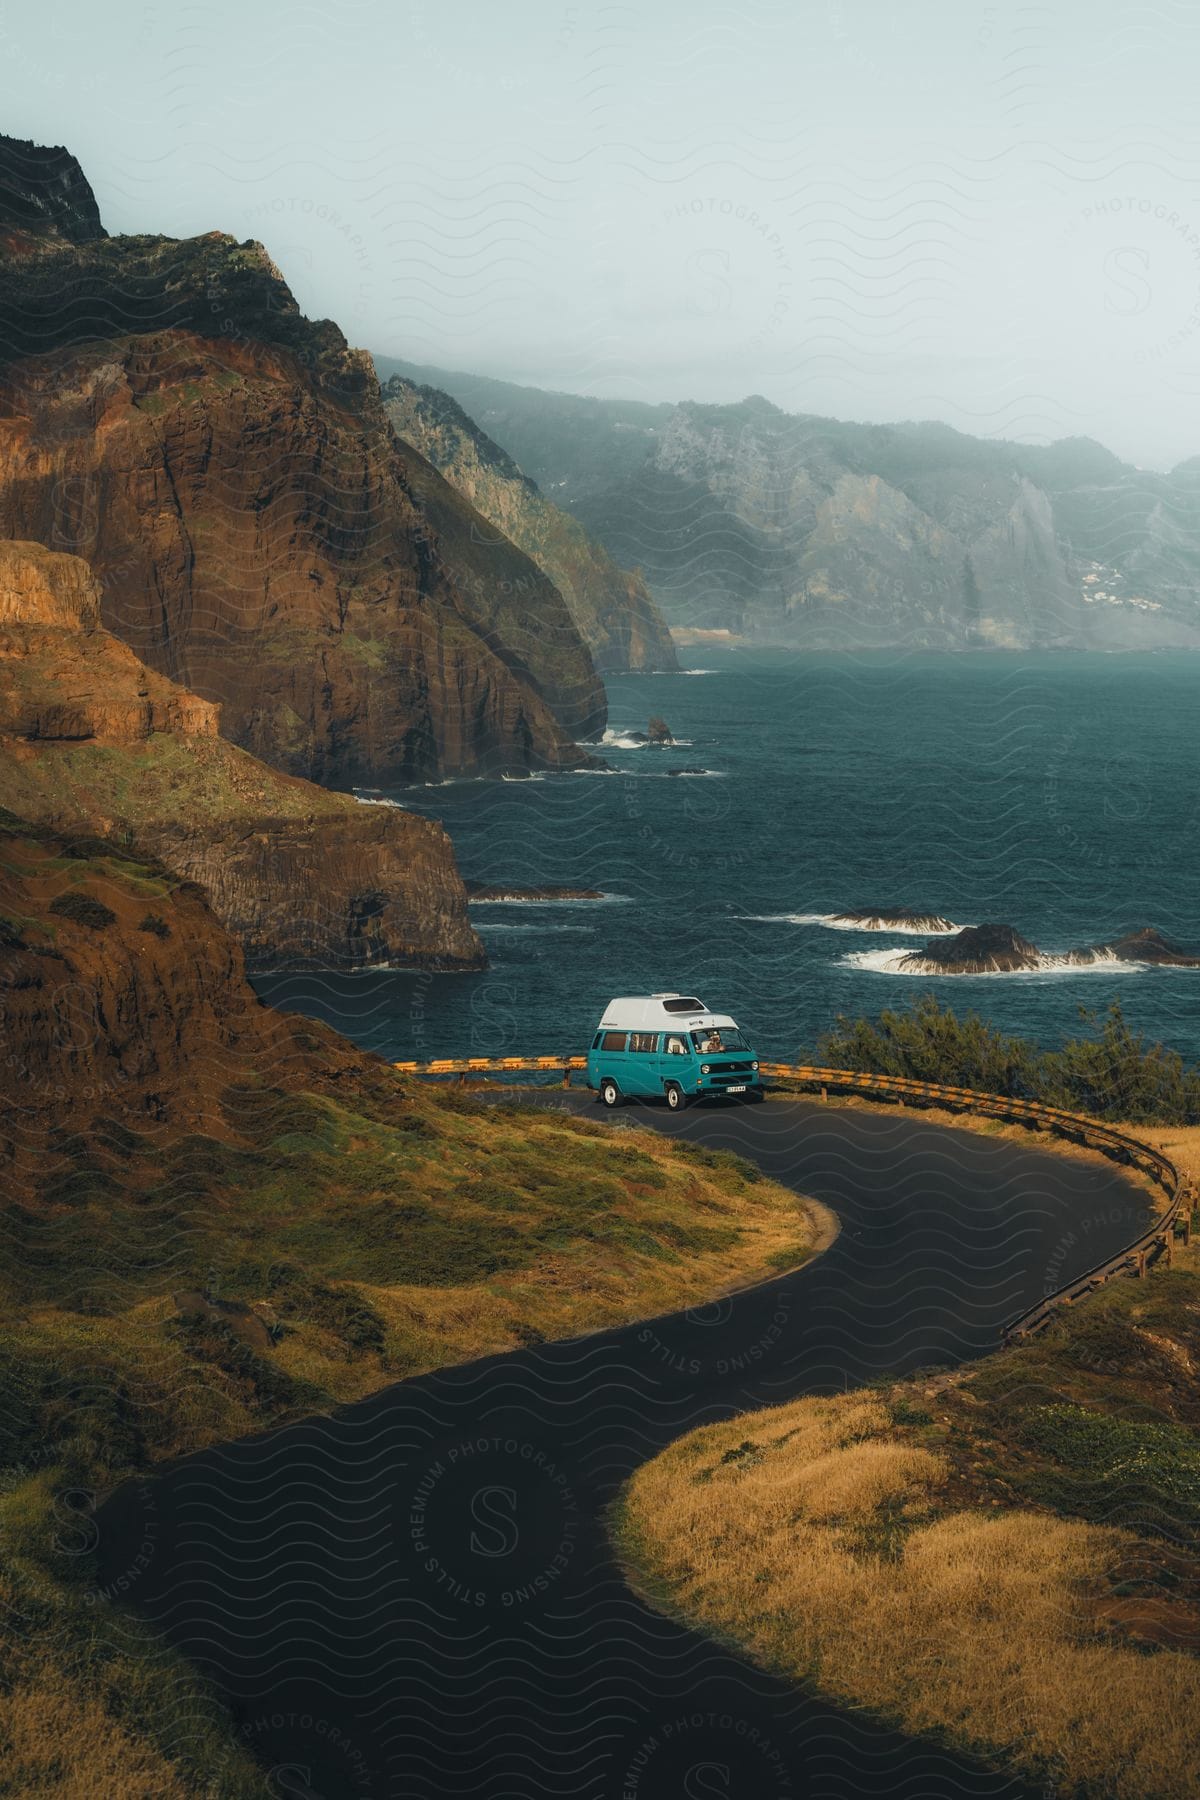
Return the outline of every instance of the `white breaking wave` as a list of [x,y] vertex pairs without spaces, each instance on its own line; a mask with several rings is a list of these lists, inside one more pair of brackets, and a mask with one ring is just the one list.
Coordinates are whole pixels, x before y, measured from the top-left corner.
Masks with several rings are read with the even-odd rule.
[[926,926],[857,922],[842,915],[790,912],[767,915],[738,915],[743,919],[758,922],[774,922],[815,926],[832,930],[856,933],[890,932],[923,937],[952,936],[967,927],[946,920],[936,929]]
[[354,798],[358,804],[388,807],[398,810],[408,810],[397,801],[391,798],[354,791]]
[[1108,951],[1091,953],[1086,961],[1075,960],[1073,953],[1058,954],[1040,953],[1035,967],[1012,970],[965,971],[940,968],[933,964],[918,968],[904,965],[915,953],[907,947],[895,946],[884,949],[851,952],[840,959],[843,964],[868,971],[920,979],[1012,979],[1110,972],[1114,966],[1129,972],[1140,972],[1154,966],[1146,962],[1127,961]]
[[544,922],[502,922],[501,921],[477,921],[476,930],[489,935],[496,933],[526,933],[575,934],[586,933],[589,928],[581,925],[565,924],[548,924]]
[[706,769],[693,769],[681,770],[674,773],[668,770],[591,769],[576,768],[565,772],[570,775],[596,777],[614,777],[626,780],[681,780],[705,778],[726,779],[729,772]]
[[470,906],[517,905],[524,907],[569,906],[574,907],[593,907],[608,903],[627,903],[631,897],[621,894],[604,892],[594,899],[584,899],[572,897],[549,897],[531,898],[515,893],[494,895],[484,898],[469,897]]
[[678,747],[689,747],[693,741],[674,737],[668,744],[651,743],[644,737],[636,738],[631,733],[607,728],[599,742],[606,747],[633,750],[639,750],[650,748],[667,752]]

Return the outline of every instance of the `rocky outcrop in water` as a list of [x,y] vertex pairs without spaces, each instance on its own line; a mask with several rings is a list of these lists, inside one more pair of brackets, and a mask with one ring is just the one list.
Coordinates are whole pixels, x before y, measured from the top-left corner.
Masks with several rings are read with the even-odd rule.
[[590,655],[557,592],[521,552],[509,546],[510,589],[479,581],[476,566],[445,541],[447,488],[414,450],[400,445],[382,407],[372,365],[331,323],[306,321],[263,247],[214,232],[191,240],[105,236],[86,182],[71,157],[2,140],[0,165],[0,535],[37,540],[86,558],[102,583],[104,623],[150,667],[220,706],[224,734],[282,769],[333,784],[578,766],[589,760],[574,741],[604,728],[604,696]]
[[144,667],[129,648],[99,624],[100,590],[84,562],[34,544],[0,542],[0,804],[23,817],[121,844],[130,841],[161,860],[176,878],[201,884],[221,922],[237,934],[253,967],[416,965],[438,968],[479,968],[485,960],[468,920],[465,895],[448,838],[439,825],[396,808],[367,808],[261,763],[218,736],[219,708]]
[[561,593],[574,620],[601,671],[675,669],[678,663],[669,630],[653,603],[639,574],[620,569],[574,517],[551,502],[503,449],[483,432],[448,393],[394,376],[382,389],[386,410],[401,439],[414,446],[496,530],[483,539],[483,548],[510,540],[526,552]]
[[1045,953],[1007,924],[985,924],[961,929],[950,938],[928,940],[921,950],[898,955],[892,965],[898,973],[937,975],[1042,972],[1117,963],[1200,968],[1200,954],[1183,949],[1154,928],[1139,928],[1106,943],[1055,953]]
[[1144,927],[1131,930],[1105,944],[1069,953],[1072,959],[1080,962],[1113,960],[1152,964],[1158,966],[1200,967],[1200,953],[1188,950],[1175,943],[1155,928]]
[[838,927],[851,927],[866,931],[893,931],[948,934],[958,932],[961,928],[951,921],[935,913],[865,908],[844,911],[830,916],[828,923]]
[[1011,925],[989,923],[964,928],[948,939],[930,939],[920,951],[909,952],[897,959],[897,967],[906,973],[961,974],[1007,973],[1038,969],[1042,964],[1042,955],[1036,946],[1021,936]]

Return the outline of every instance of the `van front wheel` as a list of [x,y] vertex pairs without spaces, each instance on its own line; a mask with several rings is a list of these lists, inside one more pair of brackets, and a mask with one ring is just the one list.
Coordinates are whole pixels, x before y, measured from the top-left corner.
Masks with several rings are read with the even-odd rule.
[[667,1084],[665,1092],[666,1101],[669,1109],[677,1111],[685,1109],[688,1104],[688,1097],[677,1083],[672,1082]]
[[599,1094],[602,1104],[609,1108],[614,1108],[620,1104],[621,1096],[618,1086],[612,1079],[606,1078],[600,1083]]

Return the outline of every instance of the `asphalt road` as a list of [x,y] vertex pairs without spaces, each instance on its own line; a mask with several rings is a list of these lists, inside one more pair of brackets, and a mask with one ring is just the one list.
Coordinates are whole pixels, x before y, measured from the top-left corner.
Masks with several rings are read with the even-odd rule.
[[[875,1114],[797,1099],[761,1105],[627,1109],[615,1117],[740,1151],[777,1179],[832,1206],[843,1226],[832,1249],[804,1269],[715,1304],[561,1344],[539,1346],[399,1384],[334,1416],[198,1454],[152,1482],[124,1488],[97,1514],[102,1587],[122,1594],[216,1681],[265,1768],[265,1794],[401,1800],[757,1800],[770,1796],[1014,1799],[1028,1790],[983,1766],[800,1693],[644,1607],[624,1583],[604,1530],[604,1510],[633,1468],[683,1431],[740,1410],[987,1353],[1005,1320],[1136,1235],[1149,1213],[1145,1196],[1113,1169],[927,1123],[910,1112]],[[590,1096],[547,1094],[540,1103],[590,1110]],[[214,1797],[224,1793],[219,1769],[207,1772]]]

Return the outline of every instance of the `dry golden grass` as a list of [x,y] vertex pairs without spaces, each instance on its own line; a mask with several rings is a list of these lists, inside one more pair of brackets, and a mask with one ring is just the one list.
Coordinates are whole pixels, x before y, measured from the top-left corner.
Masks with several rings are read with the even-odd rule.
[[0,1698],[0,1793],[28,1800],[100,1800],[185,1800],[189,1789],[179,1782],[171,1765],[142,1740],[130,1736],[100,1705],[60,1689],[28,1688]]
[[[452,1188],[464,1169],[494,1167],[496,1157],[533,1148],[560,1159],[564,1174],[600,1170],[611,1147],[648,1159],[655,1186],[636,1168],[624,1177],[604,1216],[610,1224],[630,1227],[628,1238],[579,1236],[556,1250],[533,1246],[526,1265],[459,1285],[353,1283],[387,1326],[386,1355],[363,1352],[347,1357],[344,1347],[311,1321],[301,1324],[270,1352],[274,1365],[297,1379],[313,1383],[338,1404],[352,1401],[393,1380],[521,1346],[533,1331],[546,1341],[601,1330],[710,1300],[780,1274],[791,1251],[797,1265],[825,1250],[837,1235],[838,1221],[829,1208],[766,1178],[747,1180],[734,1168],[696,1163],[674,1139],[626,1124],[595,1139],[579,1136],[579,1121],[552,1112],[510,1120],[500,1107],[483,1118],[458,1119],[435,1108],[432,1114],[448,1137],[438,1143],[437,1158],[414,1173],[414,1188],[435,1206],[462,1207]],[[256,1426],[252,1417],[213,1432],[210,1397],[201,1391],[190,1398],[196,1428],[160,1453],[168,1456]],[[716,1226],[723,1241],[671,1249],[671,1231]],[[515,1212],[508,1218],[535,1241],[536,1216]],[[164,1310],[156,1303],[144,1311],[148,1321]]]
[[938,1512],[937,1499],[948,1470],[941,1456],[900,1441],[887,1407],[872,1395],[853,1394],[761,1411],[683,1438],[636,1474],[619,1511],[619,1532],[636,1580],[700,1627],[736,1640],[758,1661],[895,1720],[907,1731],[942,1731],[952,1741],[1130,1800],[1181,1800],[1200,1791],[1200,1662],[1176,1651],[1146,1656],[1103,1637],[1091,1602],[1133,1540],[1126,1532],[1024,1510]]
[[1200,1126],[1180,1127],[1137,1126],[1124,1127],[1160,1149],[1171,1158],[1193,1184],[1200,1184]]
[[[219,1144],[197,1140],[186,1148],[192,1184],[214,1169],[199,1200],[186,1182],[149,1192],[169,1243],[191,1244],[192,1264],[169,1263],[126,1288],[109,1282],[102,1307],[77,1304],[96,1265],[120,1267],[146,1181],[56,1212],[72,1225],[57,1237],[56,1280],[41,1282],[47,1258],[12,1259],[0,1281],[8,1323],[0,1329],[0,1357],[11,1392],[34,1396],[35,1412],[13,1411],[0,1483],[0,1794],[138,1800],[214,1794],[204,1771],[221,1755],[221,1800],[250,1800],[262,1778],[217,1722],[192,1731],[195,1675],[147,1637],[116,1658],[94,1642],[96,1632],[117,1631],[107,1609],[89,1607],[84,1569],[55,1551],[55,1495],[68,1486],[103,1491],[134,1470],[364,1395],[403,1375],[679,1308],[769,1276],[816,1253],[837,1230],[831,1214],[741,1165],[649,1131],[593,1125],[559,1113],[477,1109],[455,1096],[421,1094],[385,1110],[386,1124],[318,1097],[293,1096],[269,1139],[226,1169]],[[240,1304],[241,1337],[208,1339],[180,1328],[206,1262],[222,1274],[216,1285]],[[324,1309],[307,1299],[285,1312],[267,1278],[277,1261],[328,1281]],[[346,1293],[367,1303],[371,1335],[355,1340],[329,1299]],[[39,1616],[53,1620],[51,1633],[26,1629]],[[379,1210],[385,1196],[396,1200],[396,1218]],[[152,1717],[155,1690],[165,1695],[160,1717]],[[267,1326],[287,1321],[276,1340]]]

